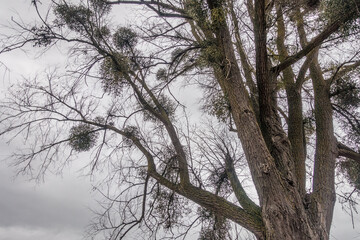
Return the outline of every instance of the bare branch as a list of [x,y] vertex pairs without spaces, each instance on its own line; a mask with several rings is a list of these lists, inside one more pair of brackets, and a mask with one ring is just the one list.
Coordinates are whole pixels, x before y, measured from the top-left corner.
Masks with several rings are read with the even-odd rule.
[[[331,23],[319,34],[315,37],[305,46],[304,46],[302,50],[295,54],[291,56],[290,56],[284,61],[280,64],[272,68],[272,71],[277,75],[285,69],[298,61],[308,54],[317,47],[321,45],[323,42],[325,40],[332,34],[338,30],[343,24],[350,20],[354,18],[358,12],[356,8],[354,8],[346,14],[343,15],[336,20]],[[360,4],[360,2],[359,1],[354,1],[356,6]]]
[[345,157],[353,160],[357,162],[358,163],[360,163],[360,153],[359,153],[355,151],[349,147],[339,142],[337,143],[338,151],[339,156]]

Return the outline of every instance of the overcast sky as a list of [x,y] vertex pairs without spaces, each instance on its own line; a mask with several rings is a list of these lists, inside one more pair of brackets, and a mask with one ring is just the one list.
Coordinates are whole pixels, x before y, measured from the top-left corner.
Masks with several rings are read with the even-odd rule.
[[[43,183],[26,182],[26,177],[21,177],[14,178],[15,173],[13,168],[8,167],[8,162],[0,161],[0,240],[80,240],[87,225],[92,217],[89,207],[95,207],[96,194],[92,193],[92,183],[88,177],[79,177],[80,173],[78,171],[82,164],[75,164],[65,169],[62,176],[48,175]],[[34,59],[34,55],[18,51],[10,54],[0,55],[0,62],[6,64],[10,71],[5,71],[4,67],[0,67],[0,87],[2,93],[12,80],[20,78],[19,74],[26,75],[33,75],[50,65],[65,61],[60,55],[51,57]],[[360,239],[360,217],[354,212],[355,229],[352,228],[351,218],[341,210],[341,206],[337,205],[332,230],[331,239]],[[7,25],[13,15],[17,19],[17,13],[25,20],[33,17],[33,10],[30,5],[30,0],[1,0],[0,17],[0,25]],[[17,148],[16,143],[9,146],[5,143],[4,139],[0,138],[0,160],[9,154],[11,149]],[[0,28],[0,33],[4,34],[4,28]]]

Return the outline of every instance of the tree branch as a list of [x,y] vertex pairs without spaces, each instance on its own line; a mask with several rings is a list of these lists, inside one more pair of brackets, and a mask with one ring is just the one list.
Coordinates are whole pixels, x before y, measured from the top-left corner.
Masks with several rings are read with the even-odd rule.
[[299,71],[297,76],[295,85],[297,90],[301,90],[301,88],[306,79],[305,76],[314,57],[314,54],[309,54],[311,55],[308,55],[305,61],[302,65]]
[[[256,235],[260,236],[263,229],[263,224],[259,214],[255,215],[253,213],[249,213],[243,209],[228,201],[223,198],[202,189],[194,186],[191,184],[187,184],[182,186],[173,183],[168,180],[156,171],[153,157],[151,153],[146,149],[136,137],[132,136],[127,136],[131,139],[140,151],[144,154],[148,161],[148,174],[162,185],[191,200],[203,207],[207,208],[215,213],[233,221],[246,228],[252,232]],[[111,126],[107,126],[110,128],[124,136],[124,132]]]
[[232,188],[234,191],[236,197],[240,204],[244,209],[250,213],[251,213],[258,217],[260,216],[261,211],[260,207],[255,204],[247,195],[240,182],[236,174],[233,162],[233,160],[228,151],[223,153],[226,154],[225,159],[226,168],[226,172],[230,181]]
[[[148,7],[155,12],[160,16],[167,17],[175,17],[179,18],[192,19],[190,16],[186,15],[186,13],[183,9],[175,7],[175,6],[161,2],[157,1],[143,1],[145,0],[133,1],[120,0],[116,1],[106,1],[106,3],[111,5],[120,4],[127,4],[140,5],[144,5]],[[160,12],[160,8],[162,8],[170,10],[174,12],[176,12],[179,14]],[[156,9],[156,5],[159,8],[159,9]]]
[[349,147],[339,142],[337,143],[338,151],[338,156],[340,156],[348,158],[353,160],[360,164],[360,153],[357,152],[353,150]]
[[[345,23],[353,18],[357,13],[357,9],[353,7],[353,10],[349,12],[348,13],[347,15],[343,15],[338,19],[330,24],[319,34],[311,41],[305,46],[304,46],[302,50],[295,54],[291,56],[290,56],[284,61],[280,64],[272,68],[273,72],[278,75],[282,71],[296,62],[309,53],[314,49],[322,44],[324,40],[328,38],[329,36],[335,32]],[[356,4],[360,4],[360,0],[356,0]]]
[[261,236],[264,227],[261,218],[256,217],[253,215],[248,213],[243,209],[237,206],[221,197],[217,196],[214,194],[199,188],[192,185],[188,185],[185,189],[179,191],[179,195],[180,194],[204,207],[213,211],[217,215],[223,216],[248,229],[257,236]]
[[344,76],[348,73],[354,70],[358,67],[360,66],[360,60],[356,61],[353,64],[344,66],[347,62],[344,63],[339,66],[336,71],[333,75],[332,77],[327,80],[328,82],[329,80],[330,84],[338,79],[342,78]]

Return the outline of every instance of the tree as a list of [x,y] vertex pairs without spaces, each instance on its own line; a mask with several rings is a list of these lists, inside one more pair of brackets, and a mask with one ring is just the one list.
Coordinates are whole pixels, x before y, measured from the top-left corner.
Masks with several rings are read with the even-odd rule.
[[[79,152],[92,150],[91,170],[108,168],[111,185],[105,196],[111,203],[103,208],[92,232],[105,231],[111,239],[121,239],[137,227],[148,232],[150,237],[165,234],[185,236],[191,227],[201,223],[200,239],[231,239],[232,230],[239,226],[247,229],[258,239],[329,239],[335,199],[335,175],[337,167],[357,190],[360,154],[355,148],[360,142],[359,104],[360,94],[359,88],[358,9],[360,1],[329,0],[315,1],[250,0],[246,1],[193,0],[147,1],[88,0],[76,4],[69,1],[53,1],[48,12],[42,16],[39,1],[33,0],[40,22],[28,25],[15,22],[18,33],[3,40],[3,52],[13,51],[30,44],[35,48],[51,49],[62,42],[70,45],[71,74],[60,77],[54,72],[49,73],[41,80],[27,80],[18,86],[11,88],[8,98],[2,102],[1,133],[16,137],[20,134],[37,135],[29,152],[13,155],[23,171],[33,170],[34,164],[40,173],[44,173],[50,164],[75,158]],[[192,129],[186,107],[175,97],[174,90],[180,87],[187,88],[195,84],[201,87],[203,111],[219,119],[216,125]],[[124,4],[137,6],[143,13],[146,20],[137,22],[131,27],[111,25],[108,15]],[[248,168],[257,198],[251,198],[239,174]],[[192,217],[183,217],[192,208],[188,202],[195,202],[200,208]],[[42,161],[37,167],[36,158]]]

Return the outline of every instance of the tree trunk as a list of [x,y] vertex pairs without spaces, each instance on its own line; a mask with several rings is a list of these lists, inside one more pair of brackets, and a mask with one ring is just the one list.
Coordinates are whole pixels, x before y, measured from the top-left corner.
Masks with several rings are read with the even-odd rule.
[[[302,239],[306,240],[315,239],[328,239],[329,228],[324,228],[324,224],[318,224],[318,216],[322,214],[321,209],[309,209],[306,201],[303,197],[304,186],[299,188],[295,174],[294,159],[291,152],[289,140],[283,132],[278,119],[274,112],[273,91],[273,76],[267,63],[265,19],[258,16],[264,16],[265,1],[257,1],[255,8],[257,13],[255,19],[256,65],[256,74],[259,91],[260,116],[264,117],[260,121],[261,129],[258,123],[243,82],[234,52],[231,36],[225,21],[219,23],[218,18],[214,31],[218,48],[221,56],[214,65],[215,76],[230,102],[232,113],[239,137],[241,141],[259,197],[261,212],[261,216],[264,226],[262,234],[257,236],[258,239],[270,240],[275,239]],[[217,1],[208,1],[210,9],[215,9],[219,13],[219,6]],[[331,214],[326,214],[325,219],[329,218]],[[330,206],[331,205],[326,205],[326,209]]]

